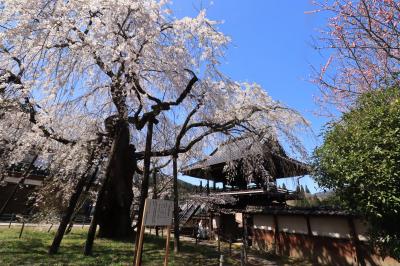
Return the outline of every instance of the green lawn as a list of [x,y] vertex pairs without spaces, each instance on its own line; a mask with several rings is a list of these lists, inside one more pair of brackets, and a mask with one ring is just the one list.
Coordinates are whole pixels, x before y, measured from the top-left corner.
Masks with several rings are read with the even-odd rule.
[[[26,228],[21,239],[18,238],[19,234],[19,228],[0,227],[0,265],[32,265],[34,264],[45,265],[125,265],[132,264],[133,252],[133,241],[120,242],[102,239],[96,239],[94,245],[93,256],[84,256],[82,252],[87,230],[75,229],[63,239],[59,254],[50,256],[46,253],[54,235],[54,231],[47,233],[46,230],[41,230],[34,228]],[[169,265],[218,265],[218,254],[215,249],[211,247],[197,246],[193,244],[184,242],[182,245],[182,252],[176,257],[172,252]],[[154,236],[147,235],[145,238],[143,256],[143,265],[162,265],[164,256],[165,240]],[[227,265],[239,265],[239,262],[228,259]]]

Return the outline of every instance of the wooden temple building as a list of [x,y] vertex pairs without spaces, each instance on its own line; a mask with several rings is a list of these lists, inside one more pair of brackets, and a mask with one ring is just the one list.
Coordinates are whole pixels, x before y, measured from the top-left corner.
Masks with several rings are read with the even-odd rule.
[[[209,213],[213,218],[205,222],[214,233],[217,226],[219,237],[225,240],[235,241],[243,236],[243,214],[248,206],[262,207],[271,206],[284,206],[287,200],[299,199],[298,193],[277,187],[276,179],[304,175],[308,173],[308,166],[287,156],[278,141],[268,141],[264,142],[248,137],[243,137],[224,143],[216,149],[205,159],[188,166],[181,172],[186,175],[207,180],[206,189],[202,195],[197,196],[196,202],[207,202]],[[213,189],[210,188],[210,181],[213,181]]]
[[[182,174],[207,180],[206,190],[198,195],[194,195],[192,202],[186,204],[182,209],[180,225],[184,228],[186,224],[196,225],[200,219],[208,231],[210,239],[216,239],[224,241],[243,241],[243,245],[265,251],[287,256],[305,258],[318,265],[400,265],[400,263],[392,258],[379,256],[378,252],[369,247],[366,240],[368,225],[358,217],[342,210],[325,207],[304,208],[289,206],[285,201],[299,199],[300,194],[277,187],[277,180],[281,178],[301,176],[308,174],[310,168],[305,164],[287,156],[282,147],[276,140],[260,141],[244,137],[222,144],[205,159],[183,168]],[[213,181],[213,188],[210,188],[210,181]]]
[[[207,194],[210,194],[209,180],[213,181],[213,196],[231,196],[237,199],[233,206],[224,206],[230,208],[243,209],[248,205],[263,206],[274,204],[284,204],[286,200],[297,199],[298,195],[285,189],[278,188],[276,183],[277,179],[289,177],[302,176],[308,174],[308,166],[296,160],[289,158],[285,153],[281,145],[276,141],[271,140],[263,143],[250,137],[244,137],[223,144],[211,153],[209,157],[201,161],[184,168],[182,174],[207,180]],[[222,183],[222,191],[216,192],[216,184]]]
[[[8,215],[13,214],[28,215],[31,211],[33,202],[29,200],[30,196],[36,191],[36,189],[42,185],[44,180],[48,174],[46,170],[35,167],[32,168],[27,175],[26,170],[27,164],[23,162],[19,164],[10,166],[0,179],[0,207],[2,210],[2,215],[7,214]],[[4,210],[2,209],[4,205]]]

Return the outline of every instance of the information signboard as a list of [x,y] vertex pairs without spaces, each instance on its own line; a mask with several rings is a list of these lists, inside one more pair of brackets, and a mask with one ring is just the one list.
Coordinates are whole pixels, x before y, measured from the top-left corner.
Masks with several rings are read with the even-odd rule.
[[164,200],[158,199],[146,199],[146,205],[144,217],[144,225],[147,226],[166,226],[171,225],[173,216],[173,201]]
[[172,201],[156,199],[151,199],[147,198],[145,202],[141,225],[140,229],[139,242],[137,250],[135,250],[136,255],[135,266],[140,266],[142,254],[144,233],[146,226],[167,226],[166,251],[164,261],[164,266],[168,265],[169,250],[170,234],[170,230],[173,216],[174,202]]

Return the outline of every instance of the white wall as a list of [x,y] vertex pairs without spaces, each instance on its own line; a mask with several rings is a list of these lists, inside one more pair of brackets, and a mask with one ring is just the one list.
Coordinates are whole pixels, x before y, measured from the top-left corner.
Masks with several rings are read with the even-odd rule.
[[254,229],[260,229],[273,231],[275,227],[274,224],[273,216],[271,215],[254,215],[253,217],[253,221]]
[[[313,236],[324,236],[336,238],[351,238],[349,225],[348,222],[347,217],[319,216],[310,216],[310,225]],[[299,215],[277,215],[279,230],[282,232],[302,234],[308,234],[307,221],[305,216]],[[275,226],[274,222],[273,215],[261,214],[254,214],[253,219],[254,229],[260,229],[274,231]],[[361,241],[367,240],[366,236],[367,230],[367,224],[359,219],[354,219],[354,223],[357,235]]]
[[313,236],[326,236],[336,238],[350,238],[350,230],[347,218],[343,217],[322,216],[320,217],[310,217],[310,223]]
[[278,216],[278,220],[279,230],[282,232],[293,233],[304,234],[308,234],[307,222],[305,217],[301,216]]

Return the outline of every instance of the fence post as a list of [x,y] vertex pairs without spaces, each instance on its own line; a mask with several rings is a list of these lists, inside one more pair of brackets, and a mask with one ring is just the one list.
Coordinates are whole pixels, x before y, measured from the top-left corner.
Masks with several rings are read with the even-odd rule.
[[12,213],[11,216],[9,223],[9,229],[11,226],[12,222],[14,218],[14,213]]
[[240,257],[241,259],[240,264],[241,266],[245,266],[245,258],[244,249],[244,245],[242,245],[241,248]]
[[19,238],[21,238],[24,228],[25,224],[25,220],[23,218],[21,230],[19,236]]
[[217,230],[217,238],[218,252],[220,252],[221,251],[220,238],[219,232]]
[[220,254],[219,266],[223,266],[224,264],[224,255],[222,254]]
[[53,223],[52,223],[49,228],[47,232],[49,233],[51,230],[53,226]]

